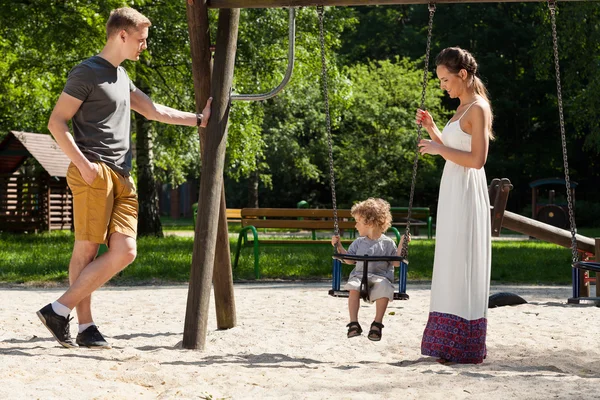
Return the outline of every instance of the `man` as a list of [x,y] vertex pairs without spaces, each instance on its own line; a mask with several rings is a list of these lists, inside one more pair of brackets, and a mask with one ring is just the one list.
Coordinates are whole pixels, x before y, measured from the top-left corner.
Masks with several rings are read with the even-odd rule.
[[[131,159],[130,108],[148,119],[171,124],[206,127],[210,116],[210,98],[201,114],[184,112],[151,102],[150,98],[134,86],[121,64],[125,60],[138,60],[141,52],[146,49],[150,20],[134,9],[125,7],[112,11],[106,25],[107,41],[102,51],[73,68],[51,115],[48,128],[61,148],[71,161],[67,175],[67,180],[73,194],[74,208],[75,242],[69,269],[70,287],[63,295],[37,312],[38,317],[61,345],[68,348],[82,346],[93,348],[111,348],[93,322],[91,310],[91,294],[134,260],[136,255],[138,200],[131,174]],[[70,335],[69,316],[75,306],[77,310],[79,331],[75,343]],[[96,259],[100,243],[108,243],[108,251]],[[73,136],[70,132],[67,124],[70,119],[73,125]]]

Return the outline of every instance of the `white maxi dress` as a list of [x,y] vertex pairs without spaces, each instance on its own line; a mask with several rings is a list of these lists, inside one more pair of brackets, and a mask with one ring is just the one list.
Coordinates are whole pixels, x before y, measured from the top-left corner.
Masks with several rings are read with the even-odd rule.
[[[429,318],[423,336],[421,350],[422,354],[432,356],[459,363],[481,363],[486,355],[487,312],[491,269],[491,233],[490,206],[487,181],[484,169],[467,168],[446,160],[440,185],[436,227],[436,239]],[[469,111],[470,106],[458,120],[449,122],[442,131],[442,141],[446,146],[465,151],[471,151],[471,136],[463,131],[460,126],[460,120]]]

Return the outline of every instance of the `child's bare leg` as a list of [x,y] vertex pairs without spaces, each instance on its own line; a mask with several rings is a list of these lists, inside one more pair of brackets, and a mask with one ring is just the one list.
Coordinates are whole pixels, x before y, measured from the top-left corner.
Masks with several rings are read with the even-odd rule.
[[384,315],[388,304],[389,300],[386,296],[386,298],[380,298],[375,300],[376,308],[376,315],[373,322],[370,327],[370,332],[369,330],[368,338],[373,341],[377,341],[381,340],[381,335],[383,326],[382,321]]
[[353,322],[358,321],[358,314],[360,303],[360,295],[359,291],[354,290],[350,290],[349,292],[348,303],[349,314],[350,318],[350,322]]
[[381,323],[389,302],[389,300],[386,296],[385,298],[380,298],[375,301],[376,305],[376,315],[374,321],[377,322]]
[[358,312],[360,304],[360,296],[358,291],[354,290],[349,290],[348,304],[350,319],[350,323],[346,325],[348,329],[347,337],[350,338],[358,336],[362,333],[362,329],[358,321]]

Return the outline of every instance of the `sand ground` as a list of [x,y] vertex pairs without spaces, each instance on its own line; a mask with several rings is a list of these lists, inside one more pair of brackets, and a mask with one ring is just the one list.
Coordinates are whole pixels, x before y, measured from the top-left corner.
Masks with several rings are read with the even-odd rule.
[[[181,346],[188,290],[186,286],[106,287],[94,294],[95,321],[114,348],[108,350],[66,349],[59,346],[35,315],[35,311],[57,298],[64,289],[0,288],[1,319],[0,332],[0,399],[219,399],[486,399],[600,399],[600,307],[565,304],[571,288],[551,286],[492,286],[492,293],[506,291],[518,294],[528,300],[528,304],[490,309],[488,317],[488,357],[482,365],[440,365],[430,358],[420,355],[420,342],[429,307],[429,285],[408,284],[410,300],[391,303],[384,321],[383,340],[376,344],[364,336],[346,339],[347,308],[345,299],[328,297],[328,284],[235,284],[238,326],[228,330],[217,330],[213,303],[205,351],[182,350]],[[359,318],[366,329],[374,316],[374,306],[362,305]],[[77,330],[76,319],[72,323],[73,335]]]

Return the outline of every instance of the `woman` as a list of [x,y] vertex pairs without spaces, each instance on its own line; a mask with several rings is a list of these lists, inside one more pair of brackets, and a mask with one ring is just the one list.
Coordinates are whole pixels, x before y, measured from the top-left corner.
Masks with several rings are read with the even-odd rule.
[[487,159],[489,140],[493,139],[492,130],[492,111],[485,86],[477,76],[477,64],[473,56],[466,50],[455,47],[442,50],[436,58],[437,72],[441,87],[452,98],[458,98],[461,102],[454,115],[441,132],[427,111],[417,109],[416,122],[428,131],[431,140],[422,139],[419,145],[421,154],[441,155],[446,161],[440,185],[436,230],[436,243],[431,293],[430,311],[421,346],[421,354],[437,357],[437,362],[481,363],[486,355],[486,341],[487,315],[491,262],[491,244],[490,207],[486,175],[483,167]]

